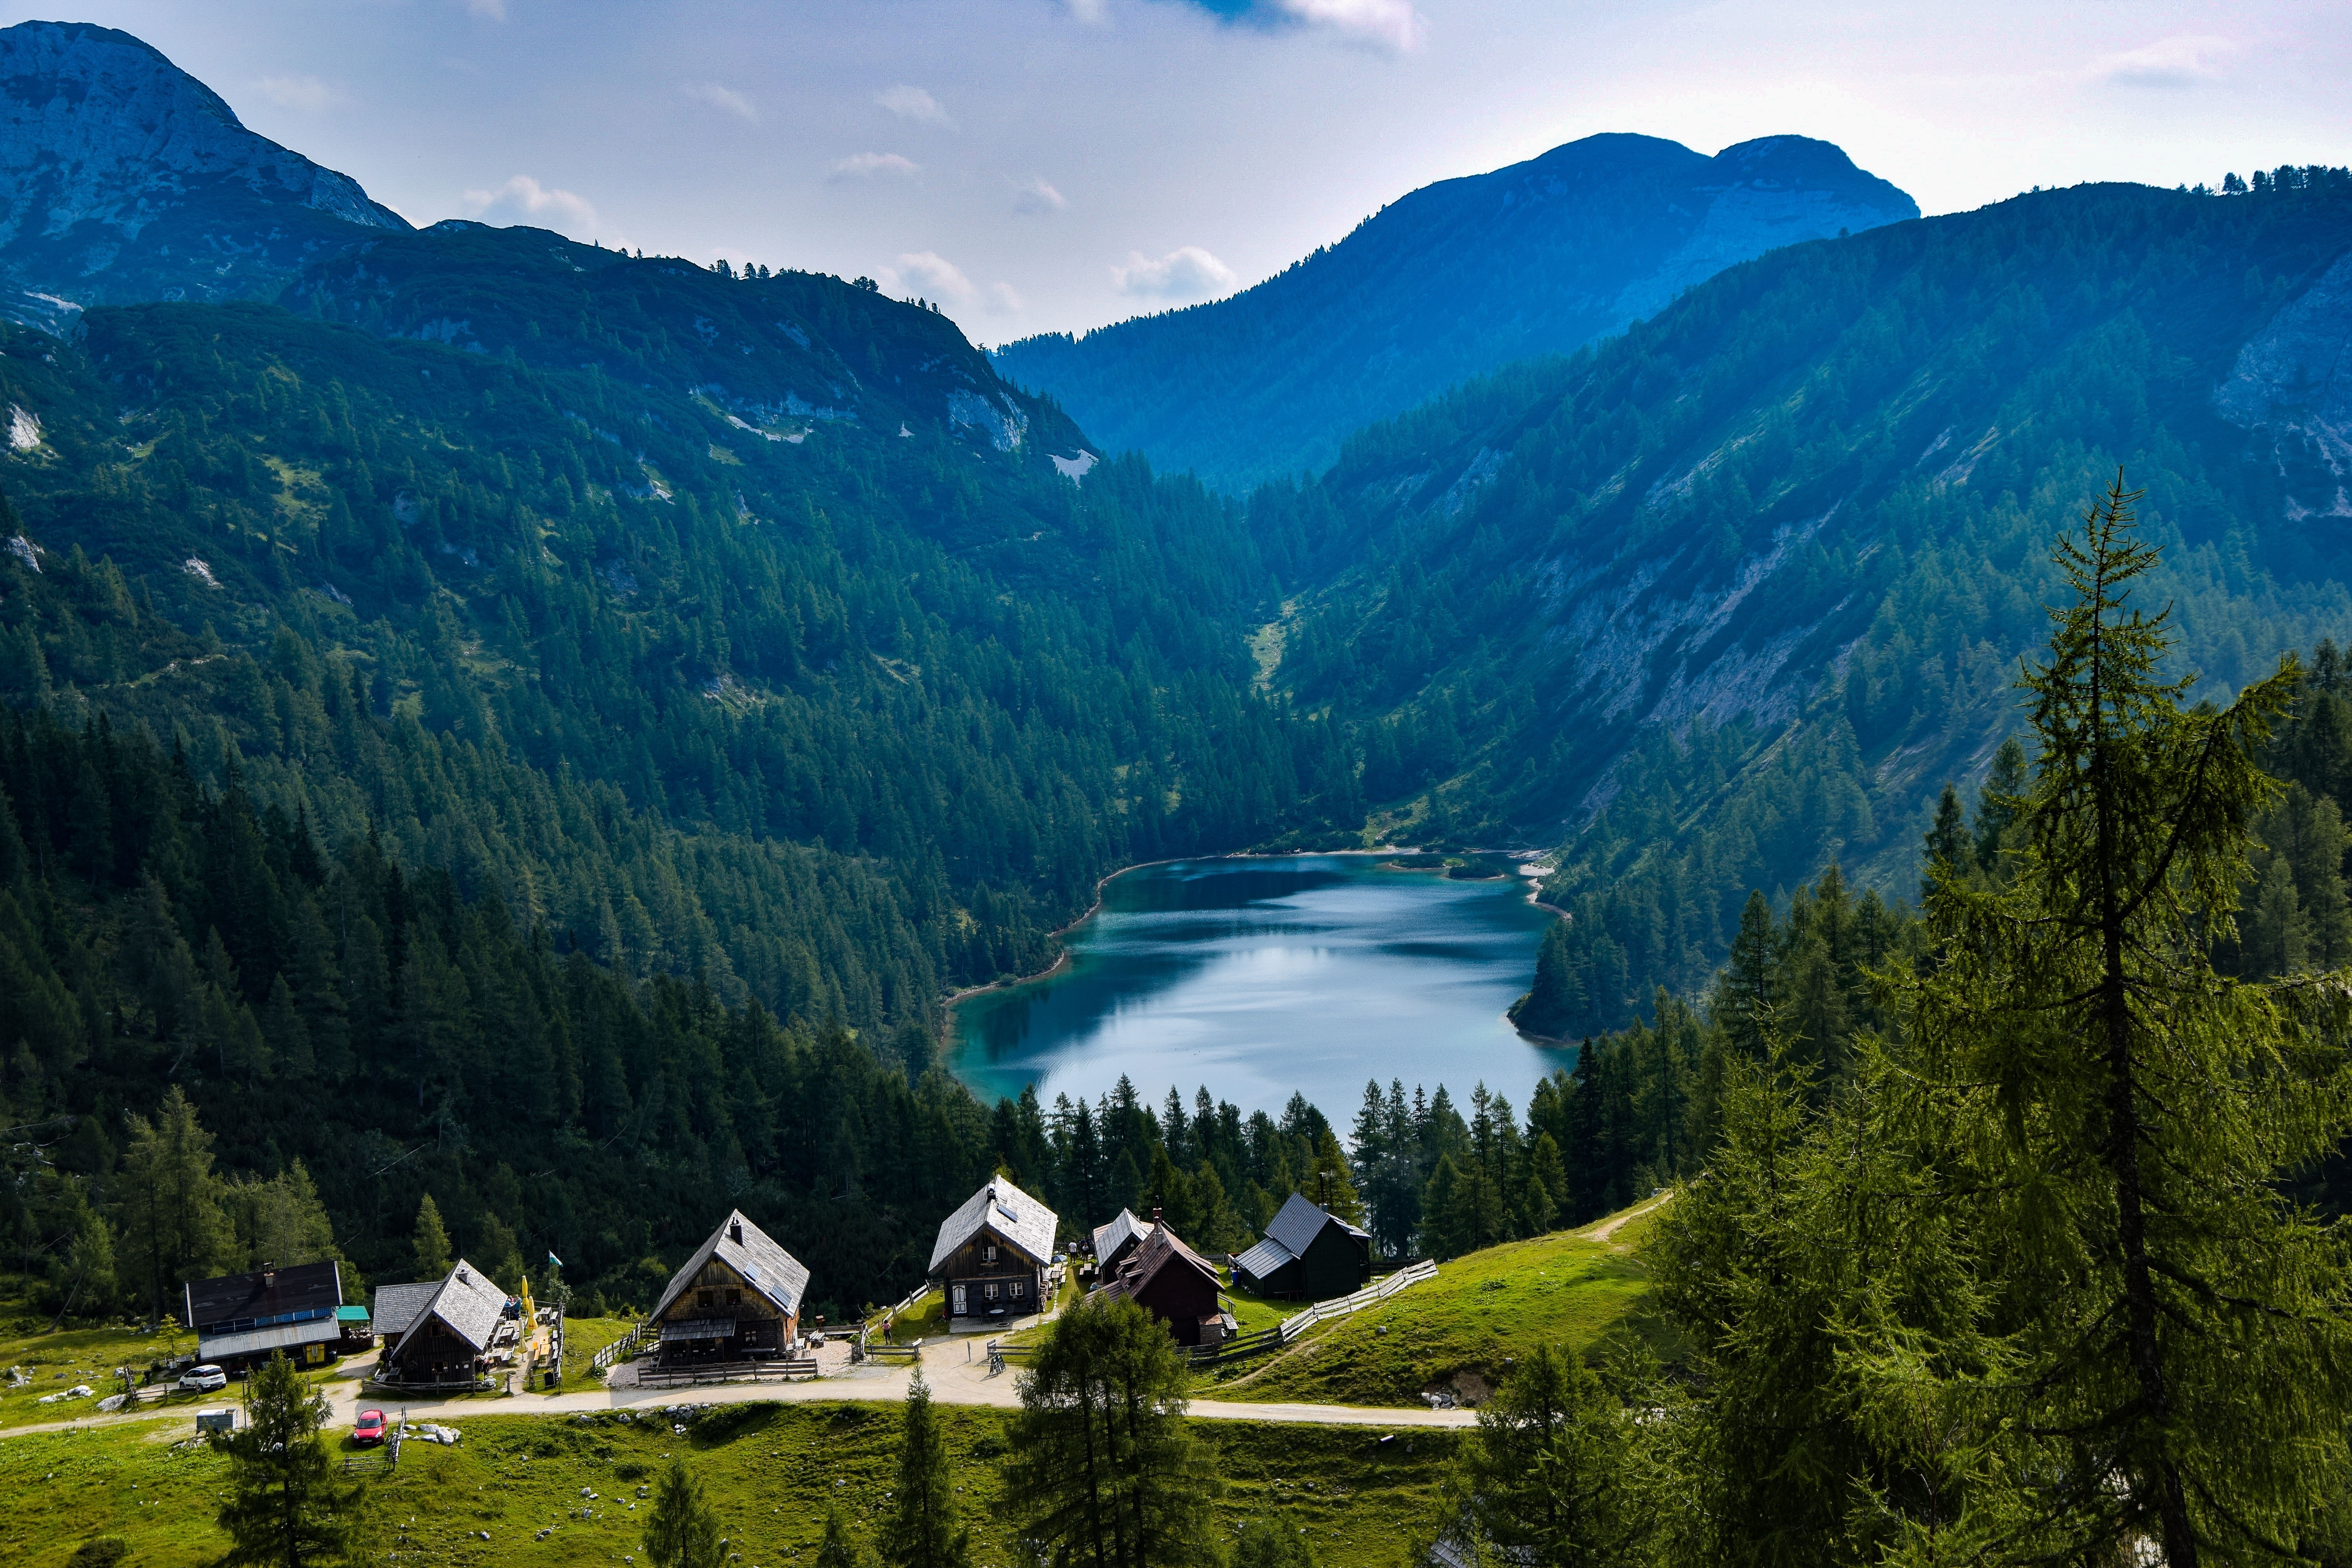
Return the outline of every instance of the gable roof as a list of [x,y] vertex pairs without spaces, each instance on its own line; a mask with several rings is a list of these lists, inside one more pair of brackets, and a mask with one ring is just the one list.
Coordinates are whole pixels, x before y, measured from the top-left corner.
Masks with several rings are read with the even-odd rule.
[[1139,1297],[1159,1276],[1171,1268],[1191,1268],[1206,1279],[1213,1289],[1222,1289],[1223,1282],[1213,1267],[1164,1225],[1156,1226],[1124,1263],[1116,1277],[1097,1293],[1104,1297]]
[[429,1306],[446,1281],[427,1281],[380,1287],[375,1293],[373,1314],[373,1326],[377,1332],[389,1336],[403,1334]]
[[954,1252],[986,1228],[1040,1265],[1051,1259],[1059,1216],[1002,1175],[994,1177],[942,1222],[927,1272],[936,1272]]
[[464,1259],[460,1258],[416,1321],[428,1314],[438,1317],[459,1337],[478,1351],[488,1348],[506,1307],[507,1293]]
[[183,1295],[186,1326],[201,1331],[234,1324],[256,1329],[331,1315],[342,1303],[338,1263],[330,1260],[236,1274],[187,1283]]
[[1327,1225],[1335,1225],[1350,1237],[1369,1239],[1368,1233],[1339,1219],[1308,1200],[1303,1194],[1294,1193],[1265,1230],[1265,1238],[1276,1242],[1293,1256],[1303,1256]]
[[1284,1267],[1295,1261],[1297,1258],[1278,1242],[1269,1238],[1262,1240],[1234,1258],[1234,1266],[1237,1275],[1245,1275],[1254,1279],[1264,1280]]
[[1142,1220],[1124,1206],[1115,1218],[1094,1229],[1092,1238],[1093,1253],[1097,1259],[1107,1258],[1130,1240],[1148,1237],[1155,1227],[1151,1222]]
[[[807,1268],[739,1211],[731,1211],[706,1241],[673,1276],[652,1316],[658,1320],[688,1289],[707,1263],[716,1259],[728,1267],[750,1287],[788,1316],[797,1313],[811,1273]],[[741,1240],[734,1239],[739,1226]]]

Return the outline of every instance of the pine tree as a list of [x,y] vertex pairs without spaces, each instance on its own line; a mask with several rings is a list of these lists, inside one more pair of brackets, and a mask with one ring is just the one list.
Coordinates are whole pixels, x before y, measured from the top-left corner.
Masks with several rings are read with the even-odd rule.
[[897,1479],[879,1533],[879,1554],[886,1568],[965,1568],[970,1561],[969,1531],[958,1527],[951,1471],[944,1435],[926,1382],[919,1369],[909,1386],[904,1405]]
[[1092,1302],[1058,1318],[1020,1389],[1022,1409],[1012,1424],[1004,1488],[1028,1533],[1053,1561],[1093,1568],[1207,1568],[1218,1558],[1210,1530],[1209,1505],[1219,1483],[1185,1419],[1190,1373],[1163,1326],[1133,1301]]
[[718,1519],[698,1481],[681,1460],[674,1460],[656,1486],[652,1510],[642,1537],[645,1550],[655,1568],[722,1568],[728,1555]]
[[121,1186],[125,1228],[122,1268],[148,1296],[153,1321],[160,1321],[167,1295],[184,1279],[207,1276],[230,1243],[222,1210],[223,1184],[213,1169],[212,1135],[202,1127],[183,1090],[175,1084],[168,1091],[153,1123],[132,1117]]
[[421,1201],[412,1241],[412,1250],[416,1278],[420,1280],[436,1280],[447,1275],[453,1264],[451,1244],[434,1199],[428,1192]]
[[1997,752],[1979,796],[1972,831],[1974,852],[1978,865],[1990,875],[2000,870],[2000,854],[2010,826],[2017,818],[2027,785],[2027,754],[2021,742],[2013,736],[2005,739]]
[[1477,1424],[1446,1480],[1444,1512],[1462,1543],[1498,1561],[1549,1568],[1631,1568],[1650,1559],[1663,1499],[1654,1496],[1634,1422],[1576,1352],[1540,1342],[1505,1379],[1477,1416]]
[[838,1504],[828,1505],[824,1536],[815,1555],[814,1568],[867,1568],[867,1556],[850,1540]]
[[1963,875],[1975,860],[1975,845],[1966,827],[1963,811],[1957,790],[1947,781],[1940,793],[1933,823],[1926,837],[1921,889],[1922,901],[1932,892],[1936,875]]
[[327,1398],[310,1388],[293,1364],[278,1352],[254,1374],[246,1393],[244,1426],[234,1433],[214,1434],[213,1445],[228,1461],[228,1491],[216,1518],[232,1546],[220,1561],[227,1564],[293,1568],[343,1560],[352,1540],[360,1488],[341,1486],[320,1431],[332,1413]]

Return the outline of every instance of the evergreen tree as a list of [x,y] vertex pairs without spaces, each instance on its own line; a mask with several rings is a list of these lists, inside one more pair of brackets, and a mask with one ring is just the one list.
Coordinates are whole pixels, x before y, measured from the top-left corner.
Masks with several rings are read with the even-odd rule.
[[1936,875],[1963,875],[1976,860],[1976,845],[1968,831],[1958,792],[1948,781],[1942,786],[1933,823],[1925,838],[1925,858],[1920,895],[1923,900],[1932,892]]
[[879,1533],[879,1554],[886,1568],[966,1568],[970,1561],[969,1531],[958,1527],[950,1464],[944,1436],[928,1384],[918,1369],[904,1403],[897,1479]]
[[173,1288],[186,1280],[209,1275],[231,1242],[222,1211],[222,1183],[213,1169],[212,1135],[199,1125],[194,1108],[176,1084],[169,1089],[153,1122],[133,1116],[124,1156],[122,1199],[125,1225],[122,1267],[149,1299],[152,1321],[160,1321]]
[[452,1247],[436,1204],[428,1192],[421,1201],[412,1240],[412,1255],[417,1280],[435,1280],[446,1277],[453,1265]]
[[1507,1374],[1477,1415],[1477,1424],[1446,1480],[1444,1512],[1462,1543],[1497,1561],[1550,1568],[1628,1568],[1651,1560],[1664,1498],[1655,1491],[1635,1424],[1576,1352],[1541,1342]]
[[828,1504],[824,1537],[815,1554],[814,1568],[867,1568],[867,1557],[850,1539],[838,1504]]
[[2021,741],[2013,735],[2004,740],[1996,753],[1979,795],[1972,831],[1974,853],[1978,865],[1989,874],[2000,870],[2000,854],[2011,824],[2016,820],[2027,785],[2027,755]]
[[295,1568],[340,1561],[347,1554],[355,1529],[360,1488],[341,1485],[320,1430],[332,1414],[328,1400],[307,1384],[292,1363],[278,1352],[253,1375],[246,1392],[244,1425],[233,1433],[214,1433],[211,1443],[228,1461],[227,1492],[216,1517],[231,1545],[222,1563],[255,1568]]
[[698,1480],[691,1475],[683,1460],[673,1460],[656,1485],[652,1510],[642,1536],[645,1551],[655,1568],[721,1568],[728,1555],[717,1515],[708,1501]]
[[1317,1559],[1306,1532],[1273,1521],[1253,1519],[1244,1523],[1235,1542],[1230,1568],[1317,1568]]
[[1185,1420],[1190,1373],[1162,1325],[1134,1302],[1120,1299],[1066,1312],[1055,1321],[1031,1371],[1020,1381],[1021,1411],[1012,1424],[1004,1488],[1026,1531],[1054,1560],[1091,1568],[1204,1568],[1217,1561],[1207,1512],[1218,1480]]

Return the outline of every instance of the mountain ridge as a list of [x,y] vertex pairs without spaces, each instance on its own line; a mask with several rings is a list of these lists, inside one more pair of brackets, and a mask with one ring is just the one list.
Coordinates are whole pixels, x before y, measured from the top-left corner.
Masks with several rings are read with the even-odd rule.
[[992,355],[1006,378],[1048,394],[1112,451],[1134,446],[1164,468],[1190,468],[1228,489],[1330,464],[1347,435],[1516,360],[1571,350],[1623,328],[1725,267],[1780,245],[1916,217],[1917,205],[1894,186],[1859,170],[1832,144],[1781,135],[1738,143],[1709,157],[1665,139],[1612,132],[1570,142],[1518,165],[1425,185],[1388,205],[1342,239],[1234,297],[1098,328],[1078,338],[1056,333],[1000,346]]
[[147,300],[269,298],[303,268],[378,232],[405,232],[408,222],[368,196],[358,183],[250,131],[219,95],[131,34],[91,24],[29,21],[0,31],[0,312],[24,323],[57,331],[82,306]]

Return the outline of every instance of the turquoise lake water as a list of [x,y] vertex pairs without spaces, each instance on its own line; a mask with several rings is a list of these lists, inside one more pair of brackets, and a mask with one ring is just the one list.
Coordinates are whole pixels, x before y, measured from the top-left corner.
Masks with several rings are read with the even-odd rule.
[[1051,977],[972,996],[957,1006],[950,1028],[950,1066],[987,1100],[1034,1083],[1048,1107],[1059,1092],[1093,1100],[1126,1074],[1155,1107],[1174,1084],[1189,1104],[1199,1085],[1248,1110],[1276,1110],[1300,1090],[1344,1131],[1360,1104],[1367,1079],[1450,1089],[1460,1103],[1480,1079],[1521,1107],[1538,1078],[1573,1060],[1573,1051],[1538,1047],[1518,1036],[1502,1015],[1531,981],[1536,946],[1551,916],[1528,902],[1525,879],[1455,880],[1433,872],[1386,868],[1371,857],[1324,856],[1197,860],[1141,868],[1110,880],[1098,911],[1067,935],[1071,963]]

